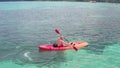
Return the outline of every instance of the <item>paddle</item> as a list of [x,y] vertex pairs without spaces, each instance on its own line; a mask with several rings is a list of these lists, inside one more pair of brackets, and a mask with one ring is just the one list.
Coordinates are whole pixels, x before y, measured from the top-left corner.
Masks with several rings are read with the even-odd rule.
[[[61,36],[62,36],[62,35],[58,29],[55,29],[55,32]],[[73,46],[73,48],[76,52],[78,50],[75,46],[74,44]],[[67,39],[65,40],[69,42]]]
[[78,49],[74,46],[76,45],[73,45],[73,49],[76,51],[78,51]]
[[[61,36],[62,36],[62,35],[58,29],[55,29],[55,32]],[[64,39],[68,42],[69,42],[65,37]]]
[[58,29],[55,29],[55,31],[56,33],[61,35]]

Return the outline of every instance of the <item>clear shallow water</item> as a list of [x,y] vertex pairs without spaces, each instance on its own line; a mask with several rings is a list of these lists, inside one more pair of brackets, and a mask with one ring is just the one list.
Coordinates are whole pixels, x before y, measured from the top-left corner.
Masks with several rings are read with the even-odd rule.
[[[115,68],[119,68],[120,66],[119,50],[120,44],[120,31],[119,26],[120,28],[120,6],[119,4],[111,3],[97,3],[77,2],[0,2],[0,68],[53,68],[71,68],[75,67],[84,68]],[[61,52],[47,52],[41,51],[39,52],[37,47],[38,45],[53,42],[56,40],[58,36],[54,31],[55,28],[58,28],[66,38],[70,41],[85,41],[89,42],[89,46],[85,48],[81,49],[77,52],[73,50]]]

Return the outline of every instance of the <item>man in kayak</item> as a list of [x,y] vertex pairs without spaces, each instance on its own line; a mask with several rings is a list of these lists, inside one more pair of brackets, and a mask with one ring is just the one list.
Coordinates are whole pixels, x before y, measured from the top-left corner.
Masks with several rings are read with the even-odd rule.
[[57,40],[57,44],[52,45],[55,47],[64,47],[72,45],[64,41],[64,36],[60,36]]

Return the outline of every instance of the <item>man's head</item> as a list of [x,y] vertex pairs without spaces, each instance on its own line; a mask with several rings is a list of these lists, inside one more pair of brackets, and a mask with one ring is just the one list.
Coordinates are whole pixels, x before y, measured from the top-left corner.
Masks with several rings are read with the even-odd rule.
[[64,36],[60,36],[60,39],[63,40],[64,38]]

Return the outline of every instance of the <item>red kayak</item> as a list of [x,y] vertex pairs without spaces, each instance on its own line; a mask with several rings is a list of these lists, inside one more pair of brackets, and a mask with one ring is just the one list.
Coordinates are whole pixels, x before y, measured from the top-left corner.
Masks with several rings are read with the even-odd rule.
[[48,44],[40,45],[37,47],[41,50],[50,51],[58,51],[69,50],[73,49],[75,48],[73,47],[78,48],[76,49],[81,48],[87,46],[89,44],[86,42],[72,42],[76,45],[74,47],[71,45],[72,46],[60,47],[53,47],[53,44]]

